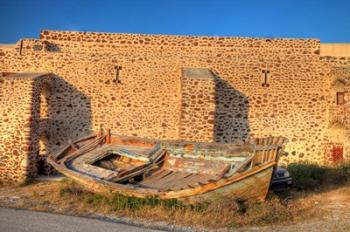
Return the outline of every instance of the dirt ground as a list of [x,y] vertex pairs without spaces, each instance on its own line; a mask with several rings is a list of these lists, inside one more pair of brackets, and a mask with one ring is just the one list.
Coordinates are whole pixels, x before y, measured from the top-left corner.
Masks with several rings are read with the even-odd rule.
[[320,213],[317,217],[306,219],[301,221],[296,224],[284,225],[277,225],[261,227],[244,228],[242,231],[280,231],[291,232],[300,231],[317,232],[340,231],[350,231],[350,184],[336,189],[321,193],[310,196],[313,200]]
[[[331,188],[322,192],[309,193],[304,196],[305,201],[312,201],[319,214],[310,218],[305,218],[299,221],[295,224],[286,223],[259,227],[248,227],[231,229],[237,231],[315,231],[319,232],[328,231],[350,231],[350,184],[344,186]],[[74,202],[74,205],[69,202],[63,202],[55,193],[60,186],[60,182],[54,181],[43,181],[24,186],[11,187],[5,186],[0,187],[0,207],[18,208],[39,211],[45,211],[71,215],[75,215],[102,218],[108,218],[108,211],[101,215],[101,210],[92,209],[88,209],[81,203]],[[169,230],[197,230],[195,229],[180,229],[173,227],[169,227],[168,223],[158,223],[132,220],[127,218],[121,218],[122,221],[136,225],[155,228],[161,228]],[[227,231],[227,229],[223,229],[219,231]]]

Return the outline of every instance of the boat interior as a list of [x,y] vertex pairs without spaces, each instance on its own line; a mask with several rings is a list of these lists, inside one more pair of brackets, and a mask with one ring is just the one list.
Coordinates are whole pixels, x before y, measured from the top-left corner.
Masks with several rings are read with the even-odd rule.
[[168,150],[163,148],[158,144],[150,148],[111,144],[104,144],[98,148],[88,152],[72,161],[70,166],[80,173],[104,180],[122,184],[132,185],[143,188],[147,188],[162,191],[174,191],[194,187],[216,181],[233,173],[233,169],[240,167],[250,156],[242,156],[232,157],[228,159],[220,159],[220,157],[204,157],[200,158],[186,157],[172,153]]

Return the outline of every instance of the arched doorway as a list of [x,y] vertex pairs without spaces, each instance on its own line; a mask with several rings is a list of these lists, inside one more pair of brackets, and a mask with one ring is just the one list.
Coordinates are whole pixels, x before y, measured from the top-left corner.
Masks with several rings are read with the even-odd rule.
[[48,164],[46,160],[48,155],[50,151],[49,149],[50,141],[50,104],[49,104],[51,92],[51,87],[47,81],[43,81],[41,86],[39,100],[39,110],[38,114],[39,120],[38,118],[39,123],[38,128],[38,137],[39,135],[38,142],[37,165],[37,175],[48,175],[52,172],[52,168]]

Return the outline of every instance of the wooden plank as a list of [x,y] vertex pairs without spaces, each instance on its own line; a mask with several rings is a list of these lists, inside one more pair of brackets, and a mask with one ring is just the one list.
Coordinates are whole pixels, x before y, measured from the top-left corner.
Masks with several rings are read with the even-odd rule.
[[156,173],[145,179],[140,183],[149,184],[150,184],[154,181],[159,179],[167,175],[173,171],[171,171],[166,169],[162,169],[160,172]]
[[[270,150],[271,152],[271,149],[268,149],[264,151],[264,160],[263,161],[264,163],[267,162],[268,158],[268,154]],[[265,145],[269,146],[270,144],[270,137],[267,137],[266,140]]]
[[159,189],[153,186],[142,183],[137,183],[137,186],[142,188],[158,190]]
[[257,145],[256,148],[256,150],[261,151],[275,149],[281,146],[277,145]]
[[190,173],[180,172],[173,172],[172,174],[165,177],[159,180],[152,183],[152,186],[158,187],[160,189],[168,188],[169,189],[177,183],[179,182],[183,183],[185,177],[190,175]]
[[191,182],[187,184],[184,184],[182,180],[182,182],[178,182],[174,183],[173,187],[169,190],[174,191],[176,191],[188,188],[190,188],[189,185],[198,186],[200,186],[200,181],[203,181],[203,175],[199,175],[201,174],[194,176],[196,177],[191,178]]
[[281,152],[283,150],[284,146],[284,145],[288,140],[287,138],[281,137],[278,150],[276,153],[276,160],[278,160]]
[[170,190],[177,190],[189,188],[193,188],[197,186],[200,186],[200,183],[204,181],[208,181],[211,182],[216,181],[221,178],[218,177],[218,176],[207,175],[195,174],[185,179],[177,186]]
[[[268,162],[268,161],[270,158],[270,154],[272,150],[272,149],[268,150],[267,150],[265,155],[265,159],[264,162]],[[273,144],[272,143],[272,138],[270,135],[267,139],[267,140],[266,144],[269,145]]]
[[175,172],[171,170],[167,170],[165,175],[162,175],[162,176],[155,179],[152,183],[154,182],[158,182],[162,181],[168,177],[173,175],[174,173]]
[[83,154],[88,152],[100,145],[101,142],[103,141],[104,137],[100,137],[83,146],[78,150],[68,155],[67,155],[60,160],[59,159],[59,163],[63,163],[67,162],[72,159],[76,158]]
[[153,163],[158,162],[163,156],[164,158],[164,156],[166,152],[165,150],[159,150],[159,152],[157,152],[149,158],[151,163]]
[[104,146],[101,147],[96,149],[90,152],[85,154],[84,157],[86,157],[85,162],[88,164],[92,164],[110,155],[112,155],[107,152],[104,151],[106,150]]
[[147,179],[153,178],[158,175],[159,175],[167,170],[163,169],[159,169],[159,170],[151,172],[152,171],[146,172],[145,172],[144,176],[143,181]]
[[260,164],[262,161],[262,151],[259,150],[255,152],[256,156],[255,160],[255,164]]
[[113,178],[118,176],[119,174],[116,170],[115,172],[104,178],[100,178],[104,180],[113,179]]
[[116,177],[115,177],[108,179],[108,181],[117,182],[119,182],[124,181],[133,177],[137,175],[141,174],[147,170],[149,167],[150,169],[150,165],[146,164],[139,166],[130,168],[119,173],[120,174]]
[[196,174],[194,175],[190,178],[188,179],[190,180],[186,181],[187,186],[190,188],[194,188],[200,186],[199,183],[199,179],[201,178],[200,174]]
[[[276,149],[272,149],[274,150],[271,150],[269,157],[269,161],[275,160],[274,159],[276,151]],[[276,145],[277,141],[278,143],[277,137],[273,137],[271,143],[272,145]]]
[[[193,180],[197,179],[198,175],[197,173],[190,173],[190,175],[185,176],[182,181],[182,185],[181,183],[180,186],[176,186],[180,188],[183,187],[189,187],[188,185],[193,182]],[[163,188],[159,190],[164,191],[171,190],[171,186],[166,186]],[[174,187],[176,187],[175,185]]]
[[275,150],[274,148],[271,154],[270,161],[274,161],[275,159],[275,155],[278,149],[278,144],[277,146],[278,141],[278,137],[273,137],[272,145],[276,146]]
[[196,186],[205,185],[209,183],[214,182],[216,181],[216,177],[212,175],[206,175],[200,174],[191,180],[191,183],[184,184],[183,179],[180,183],[180,181],[174,183],[174,185],[171,189],[171,191],[175,191],[191,188],[193,188],[189,186]]
[[199,184],[205,185],[209,183],[215,182],[216,181],[215,177],[211,176],[212,177],[209,176],[205,179],[203,179],[199,181]]
[[[267,151],[271,149],[266,149],[263,151],[262,162],[263,163],[267,162],[266,161],[267,153]],[[266,137],[268,138],[264,138],[264,143],[263,144],[264,146],[268,146],[269,144],[268,143],[268,139],[270,138]]]
[[160,150],[162,150],[160,145],[158,142],[154,147],[147,151],[146,156],[147,154],[150,159],[151,159],[151,156],[158,152]]
[[73,149],[78,150],[80,149],[80,146],[79,146],[71,141],[70,140],[69,144]]
[[156,166],[162,161],[160,160],[159,162],[153,163],[149,165],[147,164],[136,167],[134,170],[129,170],[128,174],[121,176],[117,178],[113,178],[108,181],[118,182],[122,182],[141,174],[146,172],[152,169]]

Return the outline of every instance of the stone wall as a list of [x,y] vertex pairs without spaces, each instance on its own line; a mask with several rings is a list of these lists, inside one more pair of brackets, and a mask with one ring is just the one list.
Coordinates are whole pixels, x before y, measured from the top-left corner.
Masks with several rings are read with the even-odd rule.
[[0,125],[0,182],[22,182],[29,178],[35,177],[37,173],[38,145],[39,136],[40,131],[45,131],[40,122],[40,97],[42,89],[45,84],[49,86],[50,75],[42,74],[6,74],[0,76],[0,117],[1,115]]
[[211,142],[215,140],[214,136],[215,120],[215,109],[216,111],[215,97],[216,93],[215,88],[215,76],[209,71],[211,70],[204,69],[184,68],[182,73],[181,86],[181,108],[180,131],[180,139],[187,140],[205,142]]
[[[324,144],[328,142],[328,132],[330,92],[330,80],[333,64],[320,58],[320,41],[312,39],[277,39],[217,37],[143,35],[50,31],[42,31],[39,39],[25,39],[18,42],[15,47],[0,47],[0,70],[7,72],[50,72],[56,75],[53,89],[48,101],[52,110],[48,126],[50,130],[46,143],[49,151],[54,151],[68,140],[101,128],[110,128],[120,134],[161,139],[212,140],[221,143],[231,143],[253,136],[257,137],[270,135],[287,137],[289,142],[286,148],[288,156],[283,158],[282,162],[292,162],[302,160],[317,162],[324,162]],[[186,85],[187,78],[181,78],[184,67],[209,69],[215,78],[215,112],[213,116],[205,107],[213,108],[211,104],[203,105],[202,117],[197,117],[198,121],[184,120],[183,109],[184,92],[180,89]],[[202,93],[206,87],[211,96],[211,86],[192,88]],[[197,108],[186,109],[187,114],[194,118]],[[214,115],[214,126],[210,123]],[[339,57],[339,63],[346,62]],[[203,122],[207,123],[202,127],[198,126]],[[192,90],[188,85],[188,92]]]

